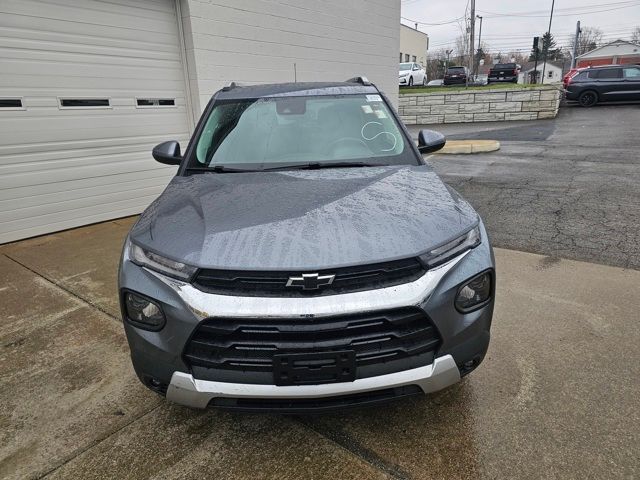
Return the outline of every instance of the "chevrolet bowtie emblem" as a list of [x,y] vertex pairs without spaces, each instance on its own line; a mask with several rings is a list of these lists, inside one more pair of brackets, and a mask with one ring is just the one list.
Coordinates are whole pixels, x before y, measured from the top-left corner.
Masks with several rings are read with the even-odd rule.
[[296,287],[301,288],[304,290],[315,290],[321,287],[331,285],[336,275],[320,275],[315,273],[313,274],[303,274],[298,277],[289,277],[289,278],[286,284],[287,287]]

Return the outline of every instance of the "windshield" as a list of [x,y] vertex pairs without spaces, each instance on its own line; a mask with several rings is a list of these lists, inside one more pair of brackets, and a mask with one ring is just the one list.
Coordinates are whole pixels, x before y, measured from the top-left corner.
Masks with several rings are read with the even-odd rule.
[[464,67],[451,67],[446,71],[449,73],[457,73],[464,72]]
[[399,66],[399,70],[411,70],[412,68],[412,64],[410,63],[401,63]]
[[496,64],[494,67],[494,69],[515,69],[516,67],[516,65],[512,63],[510,64]]
[[380,95],[363,95],[276,97],[254,99],[224,100],[215,103],[197,143],[195,158],[191,160],[189,167],[194,168],[223,166],[244,169],[263,169],[278,166],[354,161],[370,164],[419,164],[412,148],[407,148],[404,136]]

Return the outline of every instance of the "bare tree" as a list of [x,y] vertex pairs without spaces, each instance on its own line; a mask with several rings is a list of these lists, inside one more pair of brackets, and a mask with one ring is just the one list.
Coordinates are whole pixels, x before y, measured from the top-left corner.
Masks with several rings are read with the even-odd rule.
[[506,55],[509,57],[509,61],[511,61],[511,59],[514,59],[514,62],[521,65],[525,65],[523,64],[528,61],[528,56],[525,55],[518,51],[512,51],[514,52],[510,52]]
[[[602,42],[603,33],[598,27],[583,27],[580,34],[577,49],[577,54],[578,56],[597,48]],[[575,39],[575,34],[571,36],[568,48],[572,50]]]
[[446,52],[448,48],[441,48],[433,52],[430,52],[426,67],[427,78],[430,80],[436,79],[443,78],[445,71],[445,67],[447,56]]
[[468,46],[469,42],[467,36],[461,35],[456,38],[454,50],[456,54],[456,62],[460,65],[465,64],[465,60],[468,59],[469,51]]
[[640,26],[636,26],[632,32],[631,37],[631,42],[636,44],[640,45]]

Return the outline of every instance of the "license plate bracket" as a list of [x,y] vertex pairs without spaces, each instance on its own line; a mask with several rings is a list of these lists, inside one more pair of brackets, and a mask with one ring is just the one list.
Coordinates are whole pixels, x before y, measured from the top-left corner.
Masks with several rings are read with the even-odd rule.
[[349,382],[355,380],[356,370],[356,356],[353,350],[283,354],[273,355],[274,382],[276,386],[309,385],[326,383]]

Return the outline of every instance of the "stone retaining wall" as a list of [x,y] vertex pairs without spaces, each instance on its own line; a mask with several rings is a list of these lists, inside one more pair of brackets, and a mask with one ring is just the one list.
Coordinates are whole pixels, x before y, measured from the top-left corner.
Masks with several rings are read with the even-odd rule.
[[444,86],[442,92],[400,94],[398,113],[406,125],[448,123],[499,121],[530,120],[553,118],[557,115],[561,97],[559,89],[546,87],[517,90],[500,89],[464,90],[447,93]]

